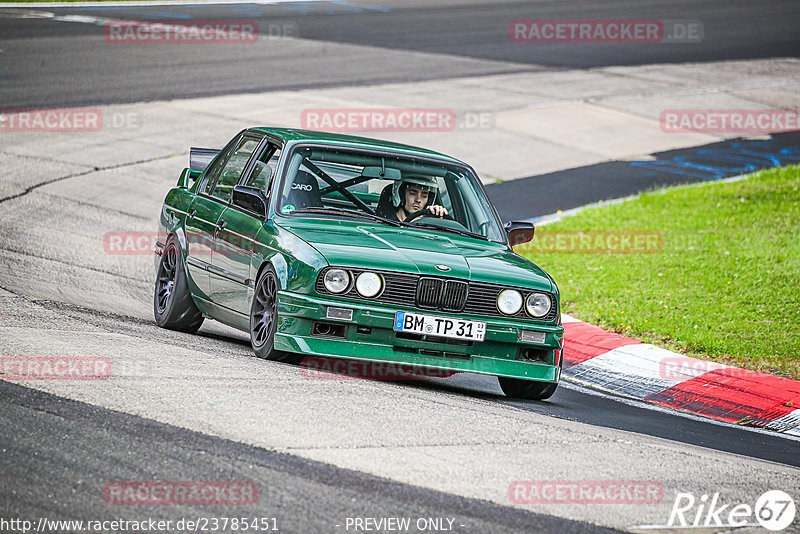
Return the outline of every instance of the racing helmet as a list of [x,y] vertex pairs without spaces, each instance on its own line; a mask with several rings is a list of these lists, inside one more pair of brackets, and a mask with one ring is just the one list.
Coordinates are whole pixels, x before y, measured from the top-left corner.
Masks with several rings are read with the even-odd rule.
[[435,202],[438,190],[435,177],[416,175],[407,175],[394,182],[392,189],[392,200],[395,207],[401,207],[406,189],[411,184],[427,187],[427,190],[431,193],[425,206],[426,208]]

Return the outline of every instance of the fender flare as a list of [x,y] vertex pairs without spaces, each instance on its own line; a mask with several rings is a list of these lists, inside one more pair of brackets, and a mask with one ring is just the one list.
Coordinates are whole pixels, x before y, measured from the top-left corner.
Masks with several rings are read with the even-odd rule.
[[261,275],[261,274],[267,265],[271,265],[275,271],[279,282],[279,290],[285,290],[288,285],[288,265],[285,258],[280,252],[276,252],[275,254],[263,261],[259,267],[255,277],[254,276],[253,283],[255,284]]
[[182,227],[178,226],[170,230],[164,231],[162,243],[160,234],[156,243],[155,258],[155,266],[156,272],[158,272],[159,264],[166,245],[170,238],[174,236],[178,242],[181,252],[181,256],[185,265],[187,258],[187,241],[185,233]]

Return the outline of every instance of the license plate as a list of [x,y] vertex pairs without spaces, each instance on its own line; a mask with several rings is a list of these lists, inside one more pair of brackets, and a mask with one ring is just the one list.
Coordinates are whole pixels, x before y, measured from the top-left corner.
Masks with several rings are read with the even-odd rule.
[[444,317],[397,311],[393,330],[400,332],[406,332],[450,338],[477,341],[484,341],[486,329],[486,322],[457,319],[450,317]]

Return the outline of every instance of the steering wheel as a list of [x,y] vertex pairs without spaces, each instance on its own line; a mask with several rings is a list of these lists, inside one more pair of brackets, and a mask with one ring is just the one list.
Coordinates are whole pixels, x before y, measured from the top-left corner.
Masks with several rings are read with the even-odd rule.
[[430,208],[424,208],[414,212],[409,213],[404,221],[411,223],[415,222],[415,219],[420,218],[428,217],[448,219],[453,220],[451,216],[448,214],[441,217],[434,215]]

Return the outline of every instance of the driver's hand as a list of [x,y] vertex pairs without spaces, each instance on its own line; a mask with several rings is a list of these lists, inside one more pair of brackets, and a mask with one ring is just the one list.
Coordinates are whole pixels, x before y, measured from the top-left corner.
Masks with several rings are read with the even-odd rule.
[[448,214],[447,210],[443,206],[439,205],[434,205],[429,207],[429,209],[433,215],[438,217],[442,217]]

